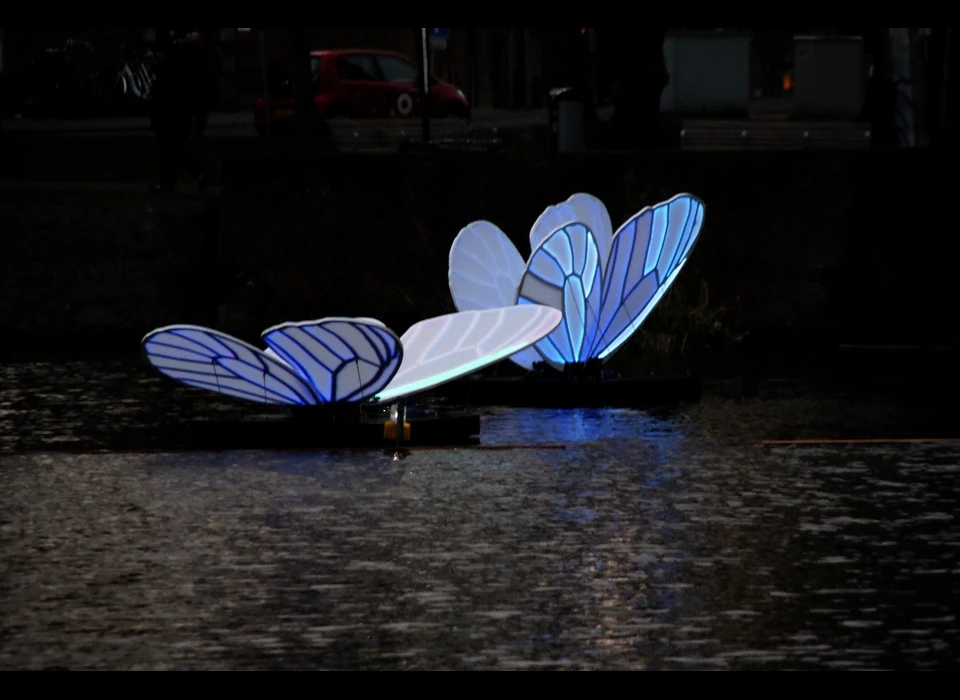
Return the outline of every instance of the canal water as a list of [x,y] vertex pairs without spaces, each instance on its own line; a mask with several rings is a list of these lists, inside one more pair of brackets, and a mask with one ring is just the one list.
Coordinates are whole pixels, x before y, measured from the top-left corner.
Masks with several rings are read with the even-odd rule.
[[960,659],[960,452],[958,412],[933,377],[888,370],[885,361],[859,372],[844,367],[825,373],[811,366],[707,383],[702,402],[667,411],[483,409],[482,444],[516,448],[420,450],[399,461],[378,451],[102,452],[129,434],[171,421],[231,415],[238,404],[169,383],[136,358],[6,362],[0,366],[0,669],[653,669],[952,669]]

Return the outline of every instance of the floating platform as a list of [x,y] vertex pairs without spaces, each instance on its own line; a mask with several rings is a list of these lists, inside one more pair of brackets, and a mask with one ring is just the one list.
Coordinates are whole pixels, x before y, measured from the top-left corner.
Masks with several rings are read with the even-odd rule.
[[[189,445],[190,449],[207,450],[261,449],[365,448],[392,447],[397,445],[397,423],[387,415],[362,416],[359,420],[345,419],[331,419],[329,415],[316,418],[304,411],[291,414],[258,414],[232,420],[200,420],[169,427],[166,435],[171,443]],[[480,415],[463,412],[454,412],[435,414],[420,414],[414,408],[405,422],[401,446],[448,445],[473,445],[479,443]]]
[[522,377],[475,377],[446,384],[436,391],[452,403],[479,406],[493,405],[518,407],[583,408],[607,407],[616,408],[650,408],[700,402],[703,381],[698,378],[595,379],[574,379],[558,375],[541,377],[534,375]]

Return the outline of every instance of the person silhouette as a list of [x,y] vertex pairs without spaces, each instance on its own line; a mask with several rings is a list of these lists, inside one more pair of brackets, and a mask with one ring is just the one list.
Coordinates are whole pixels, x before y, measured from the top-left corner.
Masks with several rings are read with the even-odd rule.
[[190,136],[199,141],[206,126],[209,110],[209,93],[206,77],[207,69],[202,42],[202,34],[193,31],[164,50],[159,50],[155,79],[152,88],[153,95],[151,121],[151,129],[157,134],[160,180],[152,189],[160,191],[173,191],[176,186],[178,166],[182,166],[187,173],[196,179],[200,192],[207,186],[204,168],[190,148]]

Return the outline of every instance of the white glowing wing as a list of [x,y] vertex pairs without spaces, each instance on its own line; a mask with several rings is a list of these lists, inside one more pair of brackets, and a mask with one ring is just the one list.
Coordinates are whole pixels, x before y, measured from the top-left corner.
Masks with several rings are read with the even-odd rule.
[[[448,281],[455,307],[460,311],[482,310],[510,306],[515,303],[516,291],[526,264],[514,245],[501,229],[488,221],[475,221],[461,230],[451,246],[449,257]],[[543,360],[539,353],[529,348],[510,356],[511,361],[530,371],[534,363]]]
[[573,195],[564,202],[547,208],[536,221],[531,229],[529,237],[532,251],[536,251],[543,241],[557,230],[572,223],[581,223],[593,233],[600,256],[599,264],[601,270],[605,269],[613,238],[613,230],[611,220],[605,205],[594,196],[582,192]]
[[448,278],[452,298],[458,311],[467,311],[497,308],[513,305],[518,284],[525,268],[525,262],[509,238],[495,225],[487,221],[475,221],[461,230],[450,248]]
[[157,329],[147,334],[141,342],[148,361],[163,374],[184,384],[260,403],[290,405],[313,405],[319,402],[309,385],[302,380],[290,366],[245,342],[216,330],[190,325],[175,325]]
[[317,396],[325,403],[362,401],[374,395],[385,387],[397,373],[403,355],[400,339],[379,320],[366,318],[326,318],[313,321],[280,324],[264,331],[262,337],[271,349],[308,382]]
[[543,306],[524,305],[485,310],[460,312],[437,317],[415,324],[400,338],[405,352],[400,368],[393,380],[377,397],[378,402],[388,402],[400,397],[429,389],[468,374],[505,358],[535,343],[548,334],[561,322],[562,315],[559,310]]

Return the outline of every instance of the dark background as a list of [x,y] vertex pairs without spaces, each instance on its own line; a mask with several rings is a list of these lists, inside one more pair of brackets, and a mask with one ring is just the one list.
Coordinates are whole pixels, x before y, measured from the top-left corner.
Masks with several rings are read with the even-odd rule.
[[[459,229],[478,217],[494,221],[528,254],[527,231],[541,210],[579,190],[593,193],[606,203],[616,225],[644,206],[688,190],[707,202],[703,234],[676,291],[696,304],[705,285],[711,306],[726,308],[722,323],[737,332],[794,343],[826,338],[831,342],[954,343],[956,245],[950,209],[951,138],[956,88],[944,82],[942,66],[950,61],[928,45],[927,95],[937,94],[939,125],[927,148],[845,149],[685,151],[663,141],[651,147],[551,154],[545,121],[502,137],[506,146],[498,152],[353,154],[316,139],[285,143],[209,135],[204,146],[216,186],[202,198],[189,191],[161,198],[145,191],[157,167],[151,135],[26,136],[4,132],[0,195],[4,249],[0,287],[0,340],[5,346],[70,345],[81,338],[134,344],[151,328],[175,322],[203,323],[256,340],[261,329],[285,319],[355,314],[378,317],[400,331],[416,320],[453,310],[446,284],[447,252]],[[576,57],[559,60],[565,46],[588,51],[579,28],[520,31],[541,44],[540,74],[507,71],[514,83],[492,80],[506,71],[483,57],[497,41],[514,41],[518,32],[507,29],[479,29],[452,34],[450,49],[437,57],[437,70],[478,96],[478,104],[530,106],[535,89],[513,90],[509,86],[593,80],[595,86],[626,75],[611,30],[597,29],[599,69]],[[755,30],[752,81],[774,93],[780,57],[798,29]],[[376,44],[407,51],[416,38],[413,30],[311,30],[311,40],[330,45]],[[7,79],[33,50],[73,30],[5,30]],[[247,38],[232,42],[236,80],[218,98],[238,92],[252,55]],[[102,47],[141,36],[142,29],[91,29]],[[653,69],[665,27],[646,36],[649,57],[633,65],[637,75]],[[872,57],[882,66],[883,30],[865,30]],[[272,51],[290,48],[284,30],[269,30]],[[879,124],[884,112],[877,110],[869,117]]]

